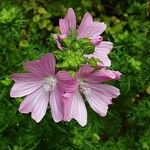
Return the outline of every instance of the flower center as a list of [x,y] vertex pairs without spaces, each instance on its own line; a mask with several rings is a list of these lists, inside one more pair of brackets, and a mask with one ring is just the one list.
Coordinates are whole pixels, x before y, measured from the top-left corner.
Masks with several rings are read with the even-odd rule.
[[87,83],[82,81],[79,81],[79,91],[84,94],[87,95],[89,95],[91,92],[91,88],[87,87]]
[[43,86],[45,91],[48,92],[54,90],[56,86],[57,82],[56,78],[55,78],[51,76],[49,77],[47,77],[44,81],[44,85]]

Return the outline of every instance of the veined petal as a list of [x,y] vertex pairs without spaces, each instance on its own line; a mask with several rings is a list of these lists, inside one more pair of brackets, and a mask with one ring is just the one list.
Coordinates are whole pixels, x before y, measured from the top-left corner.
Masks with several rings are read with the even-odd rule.
[[13,97],[22,97],[27,95],[30,94],[36,90],[40,87],[41,87],[43,83],[42,79],[41,81],[27,80],[29,81],[25,80],[27,81],[16,81],[12,88],[10,92],[10,96]]
[[78,33],[78,38],[89,38],[96,37],[102,34],[106,28],[106,24],[98,22],[94,22],[88,26],[84,28],[85,29],[81,31],[83,32]]
[[63,105],[61,92],[56,88],[55,90],[50,93],[50,97],[49,101],[51,110],[52,117],[55,122],[59,122],[63,120]]
[[[103,117],[106,116],[108,107],[108,103],[110,103],[108,99],[104,96],[97,92],[92,89],[91,90],[89,94],[84,94],[89,104],[93,110],[101,116]],[[107,102],[104,102],[105,101]]]
[[82,35],[85,30],[86,30],[87,26],[91,25],[93,21],[91,14],[88,12],[86,13],[84,14],[86,15],[84,15],[80,25],[77,31],[78,33],[78,37],[81,38],[80,36]]
[[75,80],[72,76],[71,78],[66,71],[59,71],[56,75],[56,76],[58,80],[58,86],[60,90],[61,88],[61,91],[66,92],[71,92],[75,91],[77,85],[76,78]]
[[59,22],[59,24],[60,30],[62,34],[66,34],[67,35],[70,29],[75,29],[76,27],[76,17],[73,9],[71,8],[69,8],[67,14],[64,19],[60,19]]
[[77,90],[76,92],[75,92],[71,95],[68,96],[68,94],[64,95],[65,98],[63,99],[64,105],[64,120],[67,121],[71,121],[69,120],[74,119],[78,121],[78,122],[81,126],[85,126],[87,123],[87,112],[86,107],[81,95]]
[[76,18],[74,10],[71,8],[69,8],[68,11],[67,16],[66,14],[65,19],[68,23],[68,27],[70,28],[74,28],[75,30],[76,26]]
[[47,53],[49,54],[47,54],[39,60],[27,62],[25,65],[25,68],[32,73],[33,73],[39,76],[45,76],[54,75],[55,73],[55,59],[53,55],[54,54]]
[[95,47],[95,52],[99,53],[100,51],[100,53],[109,54],[113,47],[113,43],[108,41],[102,41],[99,45]]
[[59,22],[59,26],[61,33],[62,34],[66,34],[67,35],[69,31],[69,29],[67,20],[63,19],[60,19]]
[[76,75],[77,78],[84,78],[85,77],[94,71],[94,68],[89,65],[83,65],[83,67],[82,65]]
[[89,82],[98,83],[100,83],[111,80],[116,80],[120,79],[121,73],[118,71],[114,71],[102,69],[98,71],[96,71],[88,75],[85,79],[86,80]]
[[94,90],[100,93],[101,94],[102,94],[106,97],[111,100],[113,98],[115,98],[120,95],[119,89],[115,87],[105,84],[99,84],[89,83],[88,86],[89,88]]
[[26,97],[20,105],[19,110],[22,113],[27,113],[31,112],[31,115],[33,119],[37,122],[40,122],[44,116],[46,112],[48,104],[49,97],[49,93],[45,92],[42,86],[41,88],[37,89],[37,90]]
[[113,86],[106,84],[100,84],[101,87],[100,88],[106,91],[107,91],[107,93],[112,95],[113,98],[115,98],[119,96],[120,94],[120,90],[117,88]]
[[16,73],[11,75],[11,79],[13,79],[15,81],[19,81],[22,82],[20,81],[27,82],[34,81],[38,81],[43,79],[43,77],[36,76],[35,74],[29,73]]

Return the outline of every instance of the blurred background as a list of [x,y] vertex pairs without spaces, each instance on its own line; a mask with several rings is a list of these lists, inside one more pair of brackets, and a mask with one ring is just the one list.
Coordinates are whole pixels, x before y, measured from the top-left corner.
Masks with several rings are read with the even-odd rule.
[[[75,150],[150,150],[150,1],[140,0],[126,0],[122,1],[118,0],[60,0],[0,0],[0,150]],[[10,78],[11,73],[23,72],[22,64],[28,60],[32,60],[40,57],[45,53],[53,51],[51,41],[51,34],[58,32],[58,20],[65,15],[69,6],[75,10],[77,18],[79,24],[85,12],[89,11],[93,16],[95,20],[101,21],[107,23],[107,30],[103,33],[104,39],[114,43],[114,48],[109,56],[112,61],[111,69],[118,70],[123,74],[121,81],[110,82],[121,90],[121,94],[119,98],[114,100],[114,104],[109,107],[108,115],[104,118],[100,117],[88,107],[88,122],[87,126],[83,128],[74,120],[69,123],[60,123],[56,124],[52,119],[48,109],[48,112],[41,122],[37,124],[29,115],[20,114],[17,109],[22,100],[21,98],[15,99],[10,98],[9,93],[11,87],[13,83]]]

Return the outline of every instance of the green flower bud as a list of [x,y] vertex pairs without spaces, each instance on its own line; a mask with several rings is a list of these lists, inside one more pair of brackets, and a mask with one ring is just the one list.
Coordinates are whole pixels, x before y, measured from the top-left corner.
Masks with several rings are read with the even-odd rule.
[[76,51],[77,50],[81,48],[81,47],[78,41],[74,41],[71,43],[71,47],[74,48],[72,49]]
[[84,52],[86,54],[90,54],[94,52],[95,46],[92,44],[90,39],[83,38],[85,39],[81,39],[80,42],[79,40],[81,48]]
[[65,47],[70,47],[71,43],[72,42],[70,38],[66,38],[62,40],[62,46]]
[[97,68],[97,62],[95,58],[92,58],[88,60],[88,63],[93,67]]

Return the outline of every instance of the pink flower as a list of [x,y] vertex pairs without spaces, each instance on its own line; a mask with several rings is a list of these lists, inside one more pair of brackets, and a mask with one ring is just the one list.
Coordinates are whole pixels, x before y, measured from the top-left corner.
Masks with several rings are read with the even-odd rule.
[[57,43],[58,48],[62,50],[64,50],[63,49],[60,43],[61,41],[62,40],[67,37],[72,30],[77,32],[77,39],[86,38],[92,39],[91,40],[91,42],[96,46],[95,51],[94,53],[89,55],[85,55],[85,57],[90,58],[98,58],[100,61],[99,65],[106,66],[110,66],[111,64],[110,60],[107,56],[111,49],[112,49],[113,45],[111,42],[103,41],[102,42],[103,38],[100,35],[103,33],[106,28],[106,24],[102,22],[99,22],[93,21],[93,19],[90,13],[89,12],[85,13],[85,14],[78,29],[76,29],[76,17],[73,9],[69,7],[68,12],[64,19],[60,19],[59,21],[59,25],[61,33],[61,35],[59,35],[55,34],[54,37]]
[[64,100],[63,98],[64,104],[64,119],[65,121],[69,121],[72,119],[76,119],[81,126],[85,126],[87,122],[87,112],[85,104],[81,94],[83,94],[85,97],[87,101],[93,110],[101,116],[104,117],[107,113],[108,105],[113,103],[112,102],[112,98],[115,98],[120,95],[119,89],[116,88],[107,84],[103,84],[103,82],[111,80],[116,80],[120,78],[121,74],[120,72],[116,71],[107,70],[103,69],[98,71],[94,71],[94,68],[93,68],[88,65],[85,65],[80,68],[81,69],[77,72],[76,77],[78,85],[73,93],[69,93],[64,94]]
[[15,82],[15,83],[12,88],[10,94],[11,97],[21,97],[26,96],[24,100],[21,104],[18,110],[22,113],[31,113],[32,118],[37,122],[40,122],[41,120],[44,116],[47,110],[48,105],[50,105],[52,116],[55,122],[59,122],[59,121],[63,120],[63,108],[62,95],[66,92],[72,92],[74,89],[75,84],[75,80],[68,75],[66,71],[60,71],[55,74],[55,59],[53,55],[51,54],[47,54],[39,60],[35,61],[28,62],[25,64],[25,68],[30,72],[28,73],[19,74],[14,74],[13,73],[12,78]]

